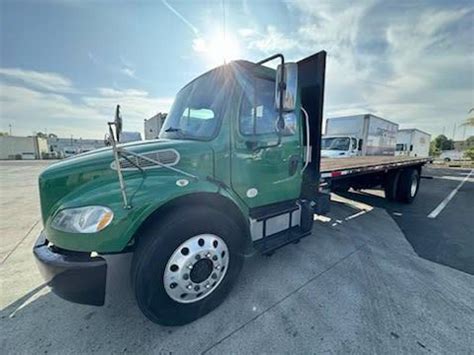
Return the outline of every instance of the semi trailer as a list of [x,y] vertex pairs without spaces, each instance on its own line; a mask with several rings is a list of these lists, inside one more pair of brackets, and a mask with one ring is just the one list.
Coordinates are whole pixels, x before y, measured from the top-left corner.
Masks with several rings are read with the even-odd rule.
[[431,135],[418,129],[402,129],[398,131],[397,135],[397,139],[396,150],[395,155],[418,157],[428,157],[430,145]]
[[327,118],[326,122],[326,131],[321,144],[321,153],[322,157],[337,158],[341,158],[355,156],[390,156],[394,155],[398,128],[398,124],[371,114]]
[[[295,63],[287,63],[280,53],[259,62],[235,61],[216,68],[196,78],[179,91],[161,130],[159,139],[120,144],[122,121],[118,105],[114,120],[109,123],[109,147],[78,155],[49,166],[39,177],[40,202],[44,229],[32,248],[40,270],[54,293],[71,302],[100,306],[105,302],[107,275],[107,254],[133,253],[129,276],[138,306],[149,319],[159,324],[176,325],[188,323],[210,312],[222,302],[236,281],[246,256],[255,252],[266,254],[311,234],[315,213],[324,214],[329,206],[329,192],[332,188],[384,186],[388,198],[410,203],[418,191],[420,171],[425,160],[402,157],[381,160],[376,157],[357,157],[366,160],[320,159],[326,52],[322,51]],[[264,65],[273,60],[280,62],[276,70]]]

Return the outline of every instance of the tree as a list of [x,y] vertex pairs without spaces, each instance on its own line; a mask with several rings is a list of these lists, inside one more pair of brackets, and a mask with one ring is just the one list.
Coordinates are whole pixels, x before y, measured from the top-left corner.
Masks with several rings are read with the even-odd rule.
[[474,147],[474,136],[471,136],[467,138],[466,141],[466,146],[469,147]]
[[453,140],[449,139],[444,135],[438,135],[434,140],[434,144],[436,148],[442,151],[445,150],[450,150],[454,149],[454,144]]
[[469,117],[466,120],[462,125],[463,126],[474,127],[474,108],[472,108],[467,112],[469,113]]
[[469,148],[464,152],[464,157],[468,158],[472,160],[474,160],[474,146]]
[[0,132],[0,136],[9,136],[9,133],[7,132]]
[[441,150],[437,147],[434,140],[430,142],[429,152],[429,156],[436,157],[437,157],[441,154]]
[[462,125],[465,126],[474,127],[474,117],[471,117],[467,119],[466,120]]
[[465,126],[467,126],[474,127],[474,108],[471,108],[468,113],[469,113],[470,117],[469,116],[463,124]]

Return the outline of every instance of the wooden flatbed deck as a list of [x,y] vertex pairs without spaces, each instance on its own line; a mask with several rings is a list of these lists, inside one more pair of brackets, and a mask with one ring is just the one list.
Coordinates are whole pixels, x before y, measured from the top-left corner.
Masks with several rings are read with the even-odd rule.
[[321,158],[321,170],[320,168],[321,178],[339,176],[354,173],[361,173],[365,171],[390,169],[402,166],[409,165],[423,164],[428,162],[428,158],[411,157],[401,156],[359,156],[361,157],[338,158]]

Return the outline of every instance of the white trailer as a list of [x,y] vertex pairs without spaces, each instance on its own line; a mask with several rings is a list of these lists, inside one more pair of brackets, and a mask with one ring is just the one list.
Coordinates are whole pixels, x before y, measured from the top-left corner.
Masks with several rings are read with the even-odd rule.
[[326,135],[322,138],[321,149],[321,156],[331,158],[341,158],[353,156],[393,156],[395,152],[398,124],[376,116],[371,114],[360,115],[330,118],[326,120]]
[[395,155],[400,156],[423,157],[429,157],[429,149],[430,145],[431,135],[418,129],[402,129],[398,131],[397,138],[396,151]]

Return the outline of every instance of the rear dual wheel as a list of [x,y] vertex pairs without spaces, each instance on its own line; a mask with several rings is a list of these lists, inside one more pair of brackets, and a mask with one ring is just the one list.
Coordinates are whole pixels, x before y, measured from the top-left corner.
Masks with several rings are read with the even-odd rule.
[[243,249],[244,235],[237,223],[223,213],[209,208],[195,207],[182,210],[162,216],[162,220],[151,224],[141,237],[132,264],[132,280],[138,306],[147,317],[154,322],[164,325],[181,325],[191,322],[215,309],[225,298],[237,278],[243,263]]
[[419,173],[417,169],[407,169],[402,171],[401,171],[398,183],[397,196],[397,200],[401,202],[408,203],[412,203],[418,192],[419,186],[420,177]]
[[394,171],[389,173],[386,180],[385,187],[385,195],[388,200],[401,202],[406,203],[412,203],[417,194],[419,187],[419,183],[420,177],[418,169],[410,168],[400,171]]

